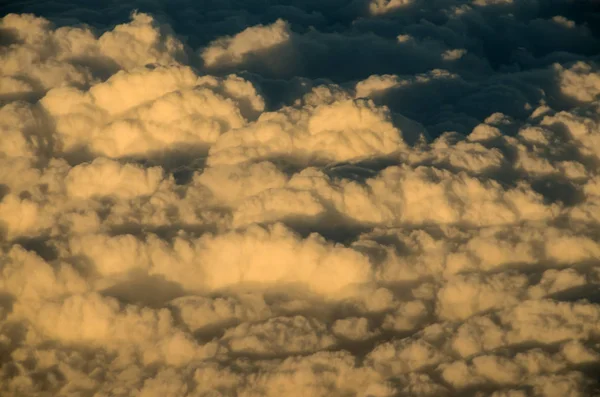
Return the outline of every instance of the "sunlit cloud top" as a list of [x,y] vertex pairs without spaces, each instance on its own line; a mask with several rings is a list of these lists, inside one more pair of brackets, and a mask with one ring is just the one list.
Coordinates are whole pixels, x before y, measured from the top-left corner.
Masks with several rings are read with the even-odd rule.
[[178,397],[224,396],[498,397],[585,397],[600,394],[597,374],[600,367],[600,11],[594,2],[518,0],[350,1],[260,1],[158,3],[14,2],[0,7],[0,396]]

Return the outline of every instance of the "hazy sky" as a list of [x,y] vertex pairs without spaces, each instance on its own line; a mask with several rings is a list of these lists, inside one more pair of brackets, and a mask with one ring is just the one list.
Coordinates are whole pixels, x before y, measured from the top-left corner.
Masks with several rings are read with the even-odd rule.
[[12,397],[288,397],[587,397],[600,395],[600,3],[593,0],[370,0],[242,1],[93,1],[7,2],[0,7],[0,396]]

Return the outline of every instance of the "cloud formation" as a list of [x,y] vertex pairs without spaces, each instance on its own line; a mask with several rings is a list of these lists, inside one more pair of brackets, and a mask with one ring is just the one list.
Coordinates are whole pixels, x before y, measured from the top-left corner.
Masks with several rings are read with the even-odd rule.
[[600,359],[600,92],[598,12],[590,6],[563,1],[370,1],[181,3],[167,10],[152,2],[127,2],[110,8],[73,1],[67,5],[34,3],[4,5],[0,26],[0,395],[5,396],[300,396],[425,397],[432,396],[553,397],[598,395]]

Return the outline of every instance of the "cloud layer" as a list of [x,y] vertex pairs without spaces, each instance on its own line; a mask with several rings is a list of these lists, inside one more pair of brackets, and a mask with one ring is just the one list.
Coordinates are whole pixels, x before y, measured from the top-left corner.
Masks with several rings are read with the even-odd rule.
[[354,396],[371,397],[404,396],[581,397],[599,395],[600,333],[600,89],[598,10],[564,1],[377,1],[341,2],[250,2],[181,4],[168,11],[153,3],[128,3],[109,9],[72,2],[68,11],[37,4],[10,4],[0,20],[0,392],[1,396]]

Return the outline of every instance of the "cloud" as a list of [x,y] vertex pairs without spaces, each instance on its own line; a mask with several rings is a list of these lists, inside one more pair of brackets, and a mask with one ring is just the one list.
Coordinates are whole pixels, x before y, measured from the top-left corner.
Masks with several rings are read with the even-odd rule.
[[54,222],[51,215],[45,212],[43,207],[32,201],[25,198],[22,199],[13,194],[7,194],[0,204],[0,211],[2,222],[2,228],[6,239],[10,240],[19,236],[35,236],[41,234],[41,232],[51,228]]
[[464,56],[467,52],[466,50],[462,49],[451,49],[453,50],[448,50],[443,53],[442,55],[442,59],[448,61],[452,61],[457,60]]
[[[247,122],[242,114],[249,116],[263,109],[264,103],[250,84],[235,76],[219,79],[198,77],[191,68],[184,66],[160,66],[119,72],[104,82],[94,85],[86,93],[69,87],[51,90],[41,101],[44,109],[52,118],[56,126],[56,134],[64,152],[85,150],[111,157],[138,156],[184,148],[188,145],[207,145],[215,141],[220,134],[231,129],[243,127]],[[142,145],[138,144],[142,138],[146,143]],[[66,108],[65,103],[72,104]]]
[[48,149],[52,147],[48,132],[44,130],[44,124],[40,118],[39,112],[35,108],[28,104],[21,102],[13,102],[0,108],[0,114],[2,118],[0,126],[3,135],[3,139],[0,145],[0,152],[3,158],[10,157],[35,159],[36,157],[45,155]]
[[102,158],[99,158],[88,164],[82,164],[71,169],[67,175],[65,180],[66,190],[69,196],[82,198],[101,197],[107,193],[118,198],[129,199],[138,196],[145,196],[150,195],[157,190],[159,184],[163,178],[163,171],[158,167],[146,169],[127,164],[123,166],[117,162]]
[[564,69],[560,64],[555,66],[560,74],[560,90],[566,95],[582,102],[589,102],[594,100],[600,93],[600,77],[597,72],[593,72],[592,65],[583,62],[579,62],[568,69]]
[[[133,13],[131,23],[118,25],[113,30],[102,35],[98,40],[101,53],[113,59],[122,67],[126,69],[147,64],[168,64],[176,61],[185,62],[186,56],[182,43],[173,35],[168,26],[159,26],[150,15],[139,13]],[[127,43],[128,47],[123,47],[123,43]]]
[[194,332],[198,332],[203,330],[207,332],[214,332],[216,327],[220,327],[227,328],[238,322],[255,322],[268,319],[274,314],[262,296],[251,294],[246,294],[238,297],[226,297],[213,299],[200,296],[186,296],[173,300],[170,305],[178,309],[178,314],[190,330]]
[[265,365],[256,375],[249,377],[250,385],[241,391],[251,396],[261,393],[268,396],[274,396],[281,392],[294,393],[298,390],[306,390],[315,396],[325,396],[333,390],[340,393],[360,393],[364,395],[389,396],[395,393],[394,387],[383,380],[373,371],[366,368],[356,368],[353,362],[352,356],[344,352],[320,352],[306,357],[298,356],[289,358],[278,364]]
[[14,245],[5,255],[2,265],[3,269],[1,281],[3,290],[23,301],[41,302],[69,294],[85,293],[89,287],[87,281],[79,275],[73,267],[65,263],[56,268],[53,267],[33,252],[25,250],[22,246]]
[[412,4],[414,2],[411,0],[373,0],[369,2],[369,9],[370,13],[374,15],[378,15],[385,14],[389,12],[394,11],[408,5]]
[[325,326],[313,320],[307,319],[301,316],[289,318],[274,317],[261,324],[252,324],[245,323],[234,328],[227,330],[221,339],[232,352],[238,354],[261,355],[293,354],[311,352],[325,349],[332,346],[335,342],[335,338],[327,334]]
[[376,336],[376,333],[369,330],[369,324],[367,318],[362,317],[360,318],[349,318],[338,320],[333,324],[332,329],[333,333],[339,337],[351,340],[364,340]]
[[77,1],[57,4],[15,2],[5,6],[0,28],[0,395],[13,396],[363,396],[589,396],[598,391],[600,300],[600,150],[597,14],[587,5],[558,1],[377,1],[181,3],[167,9],[157,3],[129,1],[109,7]]
[[315,89],[314,96],[306,95],[303,106],[286,107],[276,112],[263,113],[257,121],[244,128],[230,131],[215,143],[211,148],[207,162],[211,165],[240,163],[255,159],[288,158],[292,161],[319,161],[324,162],[341,161],[391,153],[404,147],[400,132],[394,126],[388,111],[384,108],[377,108],[371,101],[354,100],[347,98],[336,101],[336,95],[345,95],[332,92],[326,87]]
[[245,62],[249,62],[253,56],[260,55],[261,51],[269,50],[277,46],[286,45],[290,39],[290,30],[288,25],[283,19],[279,19],[271,25],[266,26],[260,25],[248,28],[232,37],[222,37],[209,44],[201,53],[201,57],[204,62],[205,67],[210,68],[228,66],[232,66]]
[[199,346],[187,335],[173,327],[171,315],[165,310],[155,311],[130,307],[121,312],[117,301],[94,294],[89,295],[72,295],[61,303],[44,302],[38,308],[38,312],[30,312],[31,308],[16,308],[17,315],[21,314],[31,321],[33,329],[39,332],[41,337],[46,337],[69,343],[89,343],[93,346],[105,347],[110,351],[119,351],[119,349],[127,349],[122,353],[127,354],[129,349],[133,349],[132,353],[139,356],[142,363],[147,364],[162,361],[172,365],[182,365],[194,359],[215,355],[217,347]]
[[512,276],[508,274],[503,274],[483,280],[477,276],[465,277],[456,277],[449,280],[447,284],[438,291],[437,304],[438,316],[451,320],[459,319],[463,320],[471,316],[476,313],[484,312],[492,308],[501,307],[505,305],[509,306],[513,306],[522,299],[523,291],[528,282],[527,278],[523,275],[518,275]]
[[[39,95],[52,88],[63,85],[86,86],[123,68],[129,69],[150,64],[168,64],[180,61],[185,62],[186,56],[183,44],[164,26],[159,26],[149,14],[133,13],[131,23],[118,25],[112,30],[98,37],[87,27],[63,27],[55,29],[47,19],[29,14],[8,14],[2,20],[0,28],[11,33],[17,44],[5,48],[2,54],[2,75],[4,79],[11,77],[9,84],[13,86],[11,91],[24,94],[31,91]],[[21,86],[15,87],[15,82]]]
[[[317,293],[337,295],[355,284],[368,283],[371,279],[371,271],[368,258],[348,248],[327,243],[321,236],[314,234],[303,240],[281,224],[276,224],[267,228],[253,226],[242,232],[233,232],[215,236],[207,234],[195,240],[176,239],[171,247],[156,239],[152,240],[153,244],[149,247],[153,263],[152,274],[159,274],[192,290],[199,289],[217,290],[239,284],[278,285],[287,284],[305,286]],[[210,266],[211,263],[221,263],[219,267]],[[200,277],[189,277],[190,271]],[[265,254],[271,259],[265,261]]]

